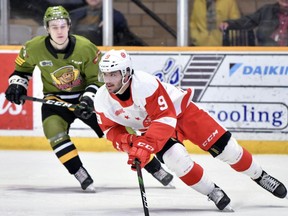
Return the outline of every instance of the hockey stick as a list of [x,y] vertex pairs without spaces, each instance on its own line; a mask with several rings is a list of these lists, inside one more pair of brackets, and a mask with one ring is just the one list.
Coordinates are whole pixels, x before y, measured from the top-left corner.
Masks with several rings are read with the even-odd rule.
[[[29,96],[23,95],[20,98],[20,100],[26,100],[38,102],[45,104],[47,104],[62,107],[68,108],[70,111],[74,111],[77,105],[75,104],[69,103],[64,101],[60,101],[48,99],[42,99]],[[96,123],[97,126],[95,126],[94,130],[99,138],[103,137],[103,133],[101,129],[98,124]],[[88,110],[95,113],[97,113],[94,110],[90,109]]]
[[144,214],[145,216],[149,216],[149,212],[147,200],[145,190],[144,183],[143,179],[142,174],[140,163],[141,162],[137,159],[135,159],[135,162],[137,173],[139,185],[141,196],[144,212]]
[[24,95],[23,95],[19,98],[22,100],[26,100],[38,102],[46,104],[58,106],[63,107],[70,108],[68,109],[74,110],[76,108],[76,104],[73,104],[62,101],[51,100],[47,99],[49,100],[37,98]]

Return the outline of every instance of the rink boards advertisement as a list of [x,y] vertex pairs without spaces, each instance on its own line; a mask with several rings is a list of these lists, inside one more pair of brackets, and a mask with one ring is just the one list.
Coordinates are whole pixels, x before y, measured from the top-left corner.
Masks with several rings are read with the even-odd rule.
[[[235,134],[236,138],[243,140],[277,140],[281,141],[286,140],[288,129],[287,127],[288,117],[287,103],[288,97],[287,85],[288,81],[288,66],[287,51],[245,51],[244,49],[240,51],[197,51],[197,49],[186,50],[182,49],[178,51],[174,49],[162,51],[154,50],[133,51],[130,47],[129,51],[133,62],[133,66],[135,70],[141,70],[153,74],[163,81],[181,87],[182,89],[193,88],[194,95],[193,100],[209,113],[218,121]],[[0,50],[1,69],[3,74],[1,79],[0,116],[1,120],[0,133],[1,136],[10,136],[21,130],[22,136],[43,136],[41,121],[40,103],[26,102],[24,106],[17,106],[9,104],[5,99],[5,90],[7,86],[7,80],[13,69],[14,64],[12,60],[16,57],[15,51],[4,50]],[[71,136],[95,136],[95,133],[79,121],[72,124],[71,132]],[[35,71],[28,93],[33,94],[34,97],[42,97],[41,91],[42,87],[39,71]],[[7,59],[9,59],[9,67],[2,66]]]
[[[13,129],[22,130],[20,129],[29,130],[33,130],[33,112],[32,108],[34,106],[30,103],[26,103],[22,106],[16,105],[12,103],[5,100],[5,92],[7,88],[8,84],[8,80],[10,75],[14,69],[14,62],[18,52],[14,53],[0,53],[1,72],[0,85],[0,119],[1,123],[0,126],[0,130],[15,130]],[[30,82],[29,85],[31,87],[28,91],[28,95],[32,93],[33,86],[33,82]]]

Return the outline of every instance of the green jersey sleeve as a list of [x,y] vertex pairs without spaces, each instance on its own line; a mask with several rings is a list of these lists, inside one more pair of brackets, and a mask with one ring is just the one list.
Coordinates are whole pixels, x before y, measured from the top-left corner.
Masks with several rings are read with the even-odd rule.
[[35,60],[34,55],[38,55],[37,54],[36,50],[40,50],[44,48],[44,42],[45,36],[38,36],[29,41],[27,41],[21,49],[16,59],[15,60],[15,70],[19,72],[22,72],[31,73],[32,76],[32,74],[37,64],[37,63]]

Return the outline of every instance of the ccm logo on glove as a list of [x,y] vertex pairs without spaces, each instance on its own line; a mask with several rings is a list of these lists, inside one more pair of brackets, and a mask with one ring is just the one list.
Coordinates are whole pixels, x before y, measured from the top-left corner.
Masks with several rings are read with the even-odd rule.
[[146,143],[142,142],[138,142],[136,146],[141,147],[150,151],[151,152],[155,151],[154,150],[154,148],[150,145]]

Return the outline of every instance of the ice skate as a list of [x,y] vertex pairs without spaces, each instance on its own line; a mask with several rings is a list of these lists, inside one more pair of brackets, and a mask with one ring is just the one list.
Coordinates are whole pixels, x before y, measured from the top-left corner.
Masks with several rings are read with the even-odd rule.
[[79,182],[80,182],[81,186],[82,189],[87,192],[92,192],[92,193],[96,192],[95,188],[93,184],[93,180],[87,171],[84,167],[80,167],[80,168],[74,175]]
[[173,175],[168,172],[161,167],[160,169],[152,174],[154,178],[156,178],[161,184],[165,186],[174,187],[174,185],[172,183]]
[[254,180],[255,182],[263,188],[270,192],[275,196],[279,198],[288,198],[287,194],[287,190],[283,183],[282,183],[273,177],[268,174],[267,174],[264,170],[259,178]]
[[230,204],[229,204],[231,200],[230,199],[223,190],[216,185],[215,186],[215,187],[211,193],[207,195],[209,199],[213,201],[219,210],[227,211],[231,212],[235,212],[234,211]]

